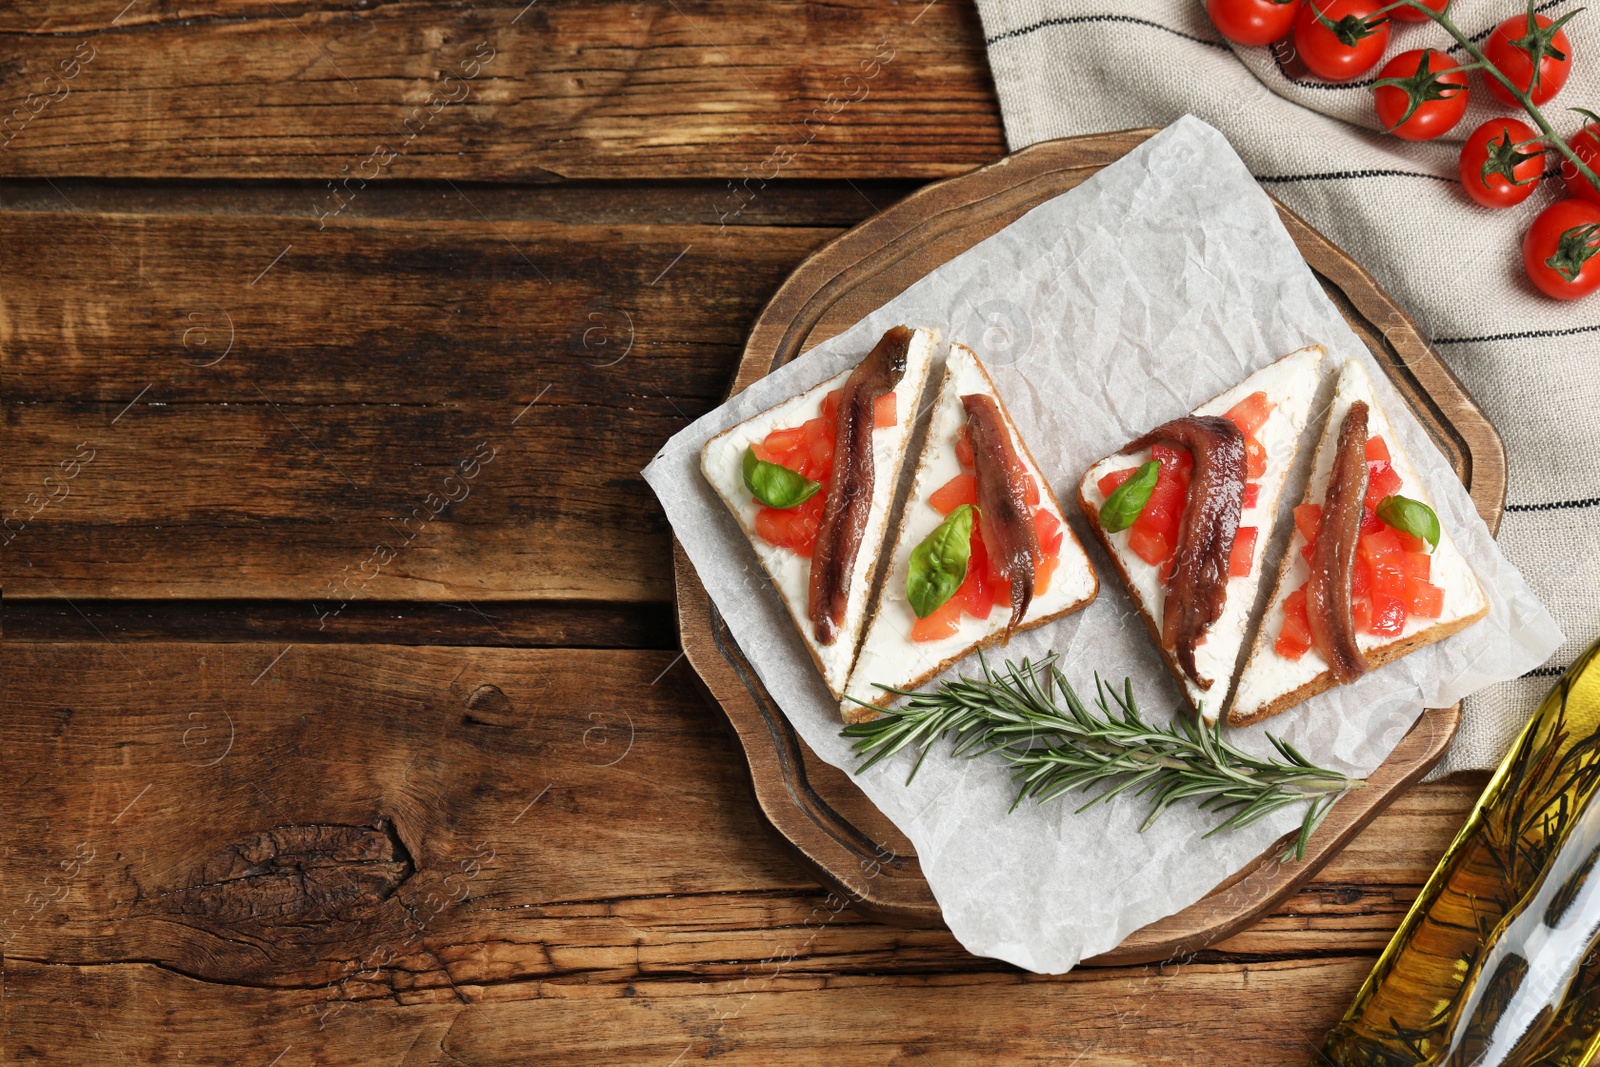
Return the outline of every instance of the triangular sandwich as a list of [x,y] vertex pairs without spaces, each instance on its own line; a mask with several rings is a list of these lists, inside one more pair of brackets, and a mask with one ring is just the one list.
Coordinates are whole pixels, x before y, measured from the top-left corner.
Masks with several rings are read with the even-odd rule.
[[1227,704],[1241,651],[1245,647],[1281,493],[1297,454],[1322,378],[1323,348],[1311,345],[1281,358],[1184,417],[1165,424],[1091,467],[1080,483],[1079,504],[1106,550],[1188,703],[1213,723]]
[[1488,602],[1471,568],[1437,518],[1421,480],[1401,450],[1361,363],[1352,359],[1343,366],[1304,500],[1294,513],[1296,528],[1227,717],[1230,724],[1243,725],[1281,713],[1310,697],[1460,631],[1488,614]]
[[915,478],[900,519],[885,578],[840,711],[848,723],[873,718],[895,698],[878,687],[914,690],[968,654],[1087,606],[1097,594],[1098,581],[1082,547],[1067,524],[1048,481],[1023,442],[987,372],[971,349],[952,343]]
[[899,326],[890,329],[860,364],[723,432],[706,443],[701,456],[702,472],[737,519],[784,602],[835,699],[841,698],[855,658],[910,431],[933,358],[936,337],[930,331]]

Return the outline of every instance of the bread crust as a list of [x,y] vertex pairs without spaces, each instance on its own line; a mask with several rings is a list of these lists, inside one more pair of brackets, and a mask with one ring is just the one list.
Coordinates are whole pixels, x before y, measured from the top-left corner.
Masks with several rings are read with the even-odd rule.
[[[974,363],[995,400],[1014,442],[1020,447],[1032,469],[1040,472],[1041,492],[1047,496],[1061,520],[1064,534],[1082,554],[1083,548],[1047,478],[1043,477],[1044,467],[1038,463],[1012,420],[1009,410],[984,365],[974,354]],[[1008,641],[1006,631],[1001,629],[954,654],[927,672],[899,686],[906,690],[915,690],[971,654]],[[1088,556],[1083,554],[1092,582],[1087,596],[1049,615],[1021,624],[1012,630],[1012,634],[1029,630],[1064,617],[1087,606],[1097,598],[1100,587],[1098,574]],[[881,693],[868,704],[841,705],[841,716],[847,724],[877,719],[895,698],[893,694]],[[908,497],[903,503],[891,545],[899,546],[907,521],[911,502]],[[929,438],[919,455],[917,469],[921,471],[936,444]],[[874,603],[864,626],[864,632],[870,632],[881,597]]]

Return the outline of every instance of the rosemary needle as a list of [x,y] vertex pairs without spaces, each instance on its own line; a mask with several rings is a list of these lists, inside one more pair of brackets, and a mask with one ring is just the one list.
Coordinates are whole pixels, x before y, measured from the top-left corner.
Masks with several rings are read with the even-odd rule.
[[944,681],[934,692],[916,693],[881,686],[885,691],[908,698],[900,709],[887,709],[879,719],[847,726],[842,735],[856,739],[852,748],[862,759],[857,774],[909,747],[921,751],[907,781],[914,777],[937,740],[949,737],[953,755],[969,758],[997,753],[1011,763],[1019,791],[1012,811],[1027,798],[1044,803],[1076,789],[1099,789],[1078,812],[1124,793],[1149,798],[1150,810],[1141,831],[1179,800],[1197,800],[1200,808],[1228,816],[1206,835],[1244,827],[1281,808],[1304,803],[1306,808],[1300,831],[1290,853],[1299,860],[1313,831],[1339,796],[1365,782],[1313,765],[1287,741],[1268,735],[1280,758],[1260,758],[1224,741],[1220,725],[1206,726],[1187,716],[1168,726],[1149,725],[1140,714],[1128,679],[1120,692],[1096,678],[1096,711],[1085,705],[1062,674],[1052,653],[1036,664],[1028,659],[995,672],[980,654],[981,675]]

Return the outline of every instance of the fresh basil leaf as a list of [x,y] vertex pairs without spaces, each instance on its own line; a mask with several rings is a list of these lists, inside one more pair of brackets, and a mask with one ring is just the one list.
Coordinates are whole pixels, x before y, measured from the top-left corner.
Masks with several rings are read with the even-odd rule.
[[1410,498],[1396,495],[1384,498],[1376,508],[1377,517],[1389,526],[1424,540],[1433,548],[1437,548],[1441,534],[1441,529],[1436,513],[1426,504]]
[[910,557],[907,581],[907,596],[913,610],[919,618],[925,618],[942,606],[958,591],[966,576],[970,556],[972,532],[978,509],[967,503],[954,509],[939,526],[913,550]]
[[813,481],[786,467],[759,459],[751,448],[747,448],[743,458],[743,478],[745,486],[756,500],[766,506],[779,509],[789,509],[807,501],[820,489],[820,483]]
[[1128,528],[1133,525],[1148,502],[1158,480],[1160,465],[1158,461],[1152,460],[1140,466],[1135,474],[1112,492],[1100,510],[1100,524],[1108,532],[1117,532]]

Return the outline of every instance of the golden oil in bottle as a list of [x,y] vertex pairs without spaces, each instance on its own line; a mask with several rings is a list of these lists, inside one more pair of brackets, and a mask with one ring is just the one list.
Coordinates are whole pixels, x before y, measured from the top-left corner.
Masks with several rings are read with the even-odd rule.
[[1547,697],[1512,748],[1374,968],[1343,1020],[1325,1038],[1316,1063],[1348,1067],[1398,1067],[1423,1064],[1445,1067],[1600,1067],[1600,795],[1600,647],[1597,643],[1577,661]]

